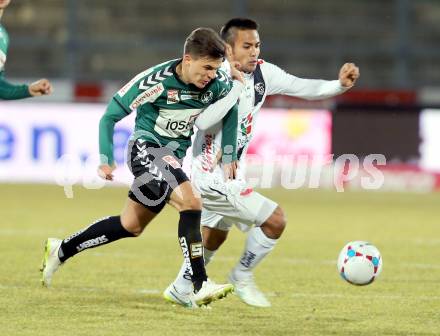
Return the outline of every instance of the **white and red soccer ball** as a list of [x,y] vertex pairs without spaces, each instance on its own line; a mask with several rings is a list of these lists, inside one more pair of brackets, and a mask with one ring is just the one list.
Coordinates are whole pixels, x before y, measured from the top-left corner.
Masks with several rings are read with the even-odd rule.
[[341,277],[348,282],[355,285],[367,285],[373,282],[379,275],[382,269],[382,258],[380,252],[375,246],[368,242],[362,241],[353,241],[346,244],[339,254],[337,266]]

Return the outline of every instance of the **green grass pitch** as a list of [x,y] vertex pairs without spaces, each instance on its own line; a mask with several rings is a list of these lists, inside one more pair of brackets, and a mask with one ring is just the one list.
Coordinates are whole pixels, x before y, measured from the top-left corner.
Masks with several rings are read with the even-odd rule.
[[[235,335],[440,335],[440,194],[406,194],[367,192],[363,193],[295,190],[263,190],[264,194],[275,200],[284,208],[288,218],[288,227],[272,254],[257,269],[255,274],[258,285],[269,297],[274,307],[267,309],[248,307],[233,295],[212,305],[212,309],[188,310],[171,305],[162,299],[161,292],[174,278],[182,260],[177,240],[177,214],[168,207],[145,231],[141,237],[128,239],[98,248],[85,251],[67,262],[54,277],[52,289],[41,288],[38,271],[43,251],[43,242],[47,236],[65,237],[101,217],[120,213],[127,191],[121,187],[96,190],[74,189],[74,199],[66,199],[62,187],[38,185],[0,185],[0,335],[6,335]],[[340,249],[350,240],[369,240],[378,247],[384,260],[383,272],[377,281],[366,287],[352,286],[340,279],[335,264]],[[245,237],[234,228],[228,240],[208,267],[208,273],[215,281],[222,282],[241,254]]]

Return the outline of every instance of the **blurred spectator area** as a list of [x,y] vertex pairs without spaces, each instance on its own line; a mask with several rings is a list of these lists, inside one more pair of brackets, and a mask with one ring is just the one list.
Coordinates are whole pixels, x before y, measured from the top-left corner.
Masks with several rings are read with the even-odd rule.
[[106,80],[125,81],[147,67],[181,55],[184,38],[197,26],[208,26],[218,30],[225,21],[234,16],[248,16],[260,22],[260,35],[262,39],[262,58],[277,64],[293,74],[304,77],[334,79],[342,62],[352,61],[360,66],[362,75],[359,87],[367,88],[414,89],[425,86],[439,86],[440,71],[440,0],[434,0],[313,0],[224,0],[220,2],[212,0],[164,0],[160,1],[138,0],[113,1],[105,0],[14,0],[4,14],[2,21],[10,33],[11,42],[7,65],[8,78],[33,78],[42,76],[86,82],[98,82]]

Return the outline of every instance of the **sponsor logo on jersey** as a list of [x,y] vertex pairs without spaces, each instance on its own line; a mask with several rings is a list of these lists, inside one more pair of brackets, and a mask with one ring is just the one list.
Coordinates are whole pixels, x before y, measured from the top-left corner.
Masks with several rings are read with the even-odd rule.
[[206,172],[207,172],[211,171],[211,167],[212,167],[214,163],[213,156],[213,135],[211,134],[205,134],[205,140],[202,146],[202,170]]
[[192,131],[197,116],[201,113],[202,109],[160,109],[159,112],[154,129],[160,136],[164,136],[173,138],[186,137],[190,135]]
[[172,89],[167,91],[167,104],[174,104],[179,102],[179,91],[177,90]]
[[252,131],[252,125],[253,117],[252,113],[249,113],[246,117],[242,119],[240,123],[241,135],[244,136],[249,136],[249,135]]
[[164,90],[163,84],[161,83],[160,83],[156,85],[143,92],[139,95],[136,98],[130,105],[130,108],[133,110],[138,108],[139,106],[144,104],[148,102],[152,102],[156,100],[161,94]]
[[190,130],[192,127],[194,123],[188,122],[184,120],[178,121],[173,121],[170,119],[169,118],[165,128],[166,130],[170,130],[174,131],[177,130],[181,131],[186,130]]
[[198,97],[198,96],[200,92],[196,91],[186,90],[182,90],[180,91],[181,95],[194,95]]
[[213,99],[213,93],[212,91],[208,91],[202,94],[200,99],[202,103],[207,104]]
[[198,96],[200,92],[199,91],[185,90],[180,90],[180,94],[185,94],[194,95]]
[[180,98],[182,101],[189,100],[198,100],[199,94],[197,93],[195,94],[181,94]]
[[252,125],[253,117],[252,113],[250,113],[240,121],[240,132],[237,141],[238,150],[242,149],[250,142],[252,130]]
[[265,91],[265,84],[263,82],[259,82],[254,85],[255,91],[259,93],[261,95],[263,95]]

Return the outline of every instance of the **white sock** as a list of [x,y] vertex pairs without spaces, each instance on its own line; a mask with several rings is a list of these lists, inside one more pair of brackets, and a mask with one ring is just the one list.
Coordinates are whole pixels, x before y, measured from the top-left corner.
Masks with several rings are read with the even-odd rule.
[[[179,293],[189,293],[194,290],[193,289],[193,285],[189,272],[187,272],[187,265],[183,262],[179,272],[176,278],[173,282],[175,287]],[[212,251],[205,248],[204,249],[204,258],[205,266],[211,261],[216,251]]]
[[243,253],[239,261],[232,271],[233,278],[237,280],[241,280],[248,277],[252,275],[252,271],[261,261],[274,247],[277,242],[277,239],[272,239],[267,237],[261,229],[260,227],[253,227],[249,232],[248,237],[245,244],[245,248]]
[[216,252],[216,250],[212,251],[205,248],[204,249],[204,260],[205,266],[211,261],[214,256]]

